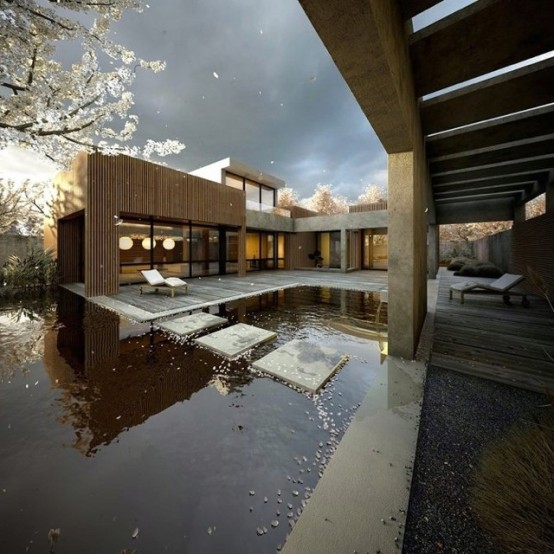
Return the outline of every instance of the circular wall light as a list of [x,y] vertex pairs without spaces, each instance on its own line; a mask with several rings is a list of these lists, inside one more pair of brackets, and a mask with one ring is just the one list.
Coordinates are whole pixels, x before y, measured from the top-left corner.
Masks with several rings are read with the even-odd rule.
[[168,250],[172,250],[175,246],[175,241],[171,238],[165,238],[162,244],[164,249]]
[[154,239],[152,243],[150,237],[147,237],[142,240],[142,247],[147,250],[149,250],[153,247],[154,249],[156,246],[156,242]]
[[133,241],[130,237],[124,236],[123,236],[119,238],[119,248],[122,250],[128,250],[132,248],[133,246]]

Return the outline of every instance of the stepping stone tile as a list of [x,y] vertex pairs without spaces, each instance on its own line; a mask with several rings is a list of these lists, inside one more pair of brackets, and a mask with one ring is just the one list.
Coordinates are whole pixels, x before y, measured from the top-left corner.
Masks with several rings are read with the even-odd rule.
[[230,358],[235,357],[261,343],[276,338],[276,333],[253,326],[241,323],[234,325],[195,340],[197,343],[217,353]]
[[254,368],[267,373],[310,392],[315,393],[349,357],[331,348],[301,340],[295,339],[278,348],[252,364]]
[[159,327],[165,330],[178,335],[183,336],[200,332],[227,323],[227,319],[203,312],[200,312],[164,321],[158,324]]

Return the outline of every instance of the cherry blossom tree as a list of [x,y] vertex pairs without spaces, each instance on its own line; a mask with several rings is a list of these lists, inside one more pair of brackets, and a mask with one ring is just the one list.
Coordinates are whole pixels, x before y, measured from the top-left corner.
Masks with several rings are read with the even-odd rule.
[[295,206],[299,204],[299,200],[297,192],[293,188],[289,187],[285,187],[278,191],[278,208],[289,208]]
[[387,193],[384,187],[374,184],[367,184],[362,193],[358,197],[357,204],[371,204],[386,200],[387,198]]
[[[180,152],[185,146],[175,139],[158,142],[148,140],[143,147],[129,145],[138,124],[138,117],[130,112],[133,105],[133,94],[128,90],[140,69],[158,72],[165,68],[165,62],[142,60],[123,46],[116,44],[109,38],[110,24],[120,19],[125,10],[142,10],[142,4],[137,0],[49,0],[0,0],[0,135],[0,149],[13,145],[21,146],[37,152],[61,164],[67,164],[79,150],[111,154],[124,153],[131,155],[147,157],[154,153],[161,155]],[[56,49],[64,42],[74,48],[82,48],[80,61],[67,67],[55,60]]]
[[17,183],[10,179],[6,180],[0,177],[0,234],[9,233],[41,236],[45,212],[49,209],[49,203],[50,189],[47,183],[31,183],[30,179],[22,183]]
[[348,204],[345,197],[340,195],[333,195],[332,184],[321,185],[320,183],[316,188],[313,196],[308,199],[304,202],[305,207],[311,210],[324,214],[331,214],[348,213]]

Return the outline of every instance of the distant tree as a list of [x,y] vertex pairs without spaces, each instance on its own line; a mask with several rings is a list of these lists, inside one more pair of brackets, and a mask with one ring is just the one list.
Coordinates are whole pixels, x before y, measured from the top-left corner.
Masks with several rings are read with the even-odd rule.
[[[138,68],[159,72],[165,68],[165,62],[140,60],[132,51],[110,41],[109,34],[111,21],[119,20],[125,10],[143,10],[140,0],[62,0],[46,2],[42,0],[0,0],[0,150],[11,144],[29,148],[59,163],[67,164],[79,150],[112,154],[121,152],[148,157],[153,153],[163,155],[179,152],[185,146],[174,139],[161,142],[148,140],[142,148],[126,146],[137,128],[138,116],[128,113],[133,104],[133,94],[127,90],[133,82]],[[53,59],[57,48],[63,41],[80,55],[80,61],[67,68]]]
[[283,208],[287,208],[298,205],[299,201],[298,194],[293,188],[289,187],[282,188],[278,192],[278,207]]
[[44,214],[48,208],[48,190],[49,186],[45,183],[32,183],[28,180],[21,184],[17,184],[13,181],[0,178],[0,234],[11,233],[23,235],[42,235]]
[[498,222],[488,222],[461,224],[454,224],[442,225],[440,228],[440,236],[442,240],[458,242],[468,242],[492,235],[509,229],[513,226],[511,221],[502,221]]
[[545,214],[546,200],[544,193],[527,203],[525,207],[526,211],[526,219],[530,219]]
[[359,195],[357,200],[357,204],[371,204],[386,200],[387,198],[387,193],[384,187],[374,184],[369,184],[365,186],[363,193]]
[[346,198],[340,195],[334,196],[331,183],[326,185],[317,185],[313,196],[307,199],[304,203],[305,207],[314,211],[324,214],[331,214],[348,213],[348,204]]

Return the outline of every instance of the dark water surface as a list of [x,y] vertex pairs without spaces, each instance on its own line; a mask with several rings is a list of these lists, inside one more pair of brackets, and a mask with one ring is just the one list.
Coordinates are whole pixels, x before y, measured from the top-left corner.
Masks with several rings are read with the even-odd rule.
[[[131,323],[64,290],[52,300],[16,302],[0,301],[0,554],[49,553],[48,530],[60,528],[61,533],[53,553],[118,554],[124,549],[136,549],[137,554],[176,553],[273,553],[285,539],[368,388],[381,361],[380,344],[342,331],[354,327],[371,328],[379,298],[374,294],[299,287],[220,307],[216,314],[278,332],[278,340],[256,348],[233,362],[183,340],[178,341],[148,325]],[[288,341],[301,338],[329,346],[349,354],[349,360],[317,396],[310,396],[251,370],[248,364]]]

